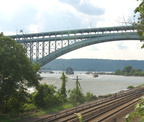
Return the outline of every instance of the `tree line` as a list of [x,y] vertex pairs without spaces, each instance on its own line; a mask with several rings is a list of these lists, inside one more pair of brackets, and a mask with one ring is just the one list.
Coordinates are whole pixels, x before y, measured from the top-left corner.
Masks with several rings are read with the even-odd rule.
[[131,66],[125,66],[123,70],[118,69],[115,71],[115,75],[119,75],[132,76],[144,76],[144,71],[143,73],[142,69],[133,69],[133,67]]

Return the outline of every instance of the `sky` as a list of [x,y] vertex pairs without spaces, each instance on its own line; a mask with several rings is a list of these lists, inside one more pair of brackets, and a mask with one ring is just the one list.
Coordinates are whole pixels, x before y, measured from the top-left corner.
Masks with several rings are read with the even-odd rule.
[[[132,22],[135,21],[133,17],[134,15],[134,10],[140,3],[136,0],[4,0],[1,1],[0,14],[0,31],[7,35],[16,34],[20,33],[21,28],[24,33],[28,33],[47,32],[65,30],[77,29],[88,28],[105,27],[118,26],[127,25]],[[141,49],[142,42],[138,41],[123,41],[109,42],[97,44],[81,48],[66,54],[58,58],[72,59],[75,58],[84,58],[103,59],[126,60],[144,60],[144,49]]]

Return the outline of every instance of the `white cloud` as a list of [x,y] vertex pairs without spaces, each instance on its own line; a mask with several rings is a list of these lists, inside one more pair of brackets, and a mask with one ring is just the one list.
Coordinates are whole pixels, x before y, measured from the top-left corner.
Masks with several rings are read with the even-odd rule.
[[75,8],[76,10],[84,14],[96,16],[100,16],[100,15],[104,14],[104,8],[101,8],[98,6],[91,4],[91,2],[87,0],[72,0],[74,1],[66,0],[58,0],[60,1],[68,4]]
[[[144,54],[144,49],[141,49],[141,47],[142,43],[138,41],[117,41],[119,42],[115,41],[117,42],[108,42],[97,44],[79,49],[75,51],[73,51],[60,57],[61,58],[65,58],[70,59],[71,57],[78,58],[89,58],[106,59],[112,59],[129,60],[127,59],[132,60],[144,60],[143,56]],[[118,46],[116,45],[122,45],[122,46],[126,48],[122,49]],[[83,53],[84,52],[86,53]]]
[[[72,29],[76,29],[94,27],[102,27],[115,26],[122,25],[121,21],[123,21],[123,16],[127,20],[128,18],[132,18],[134,9],[140,4],[135,0],[118,0],[120,1],[114,0],[19,0],[15,0],[11,1],[9,0],[1,1],[0,14],[0,30],[6,34],[10,34],[10,33],[14,34],[23,28],[24,33],[39,32],[52,31]],[[98,44],[91,46],[85,47],[69,53],[61,57],[68,58],[100,58],[107,59],[105,58],[114,59],[136,59],[143,60],[143,50],[139,48],[141,47],[141,42],[126,42],[113,42]],[[85,52],[85,54],[82,53]]]

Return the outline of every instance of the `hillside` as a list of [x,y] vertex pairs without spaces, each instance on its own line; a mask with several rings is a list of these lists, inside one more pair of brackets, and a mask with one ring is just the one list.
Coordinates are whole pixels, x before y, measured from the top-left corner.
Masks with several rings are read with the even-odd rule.
[[135,69],[142,69],[144,72],[144,60],[138,61],[140,60],[116,60],[100,59],[57,59],[53,60],[53,61],[49,63],[42,67],[45,69],[58,70],[64,70],[68,67],[72,67],[74,70],[75,71],[116,71],[118,69],[122,70],[125,66],[129,65],[133,67]]

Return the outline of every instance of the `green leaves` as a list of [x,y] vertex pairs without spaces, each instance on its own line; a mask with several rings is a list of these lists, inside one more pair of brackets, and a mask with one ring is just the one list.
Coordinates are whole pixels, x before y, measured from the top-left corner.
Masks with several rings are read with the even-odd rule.
[[60,79],[62,80],[62,84],[60,90],[61,94],[64,96],[64,100],[65,99],[67,95],[66,90],[66,86],[67,78],[65,74],[64,73],[63,71],[61,78]]
[[25,52],[25,48],[20,44],[19,44],[14,40],[8,37],[6,37],[2,34],[0,34],[0,73],[2,77],[2,82],[0,85],[0,97],[1,95],[0,104],[0,112],[4,114],[5,113],[9,113],[11,114],[19,112],[23,103],[26,101],[27,95],[27,87],[32,87],[38,86],[40,78],[39,74],[37,74],[37,70],[38,71],[40,67],[36,64],[33,64],[30,60],[26,55]]
[[140,100],[140,102],[136,104],[135,108],[135,112],[129,113],[131,114],[126,115],[125,120],[126,118],[126,122],[131,122],[134,118],[138,117],[142,117],[142,121],[144,121],[143,119],[144,117],[144,98],[143,96]]
[[79,121],[80,122],[84,122],[84,119],[81,113],[75,113],[75,114],[77,117]]
[[[134,25],[134,26],[137,30],[137,32],[139,36],[140,41],[144,41],[144,1],[141,1],[141,2],[138,7],[134,10],[135,14],[139,13],[137,14],[139,14],[138,21],[132,24]],[[143,44],[141,48],[144,48],[144,46]],[[140,0],[136,0],[138,1]]]
[[57,88],[52,85],[42,84],[40,84],[37,89],[37,92],[34,98],[34,101],[36,105],[37,106],[41,108],[51,108],[57,105],[58,103],[59,105],[59,101],[56,95],[56,91],[54,90]]

